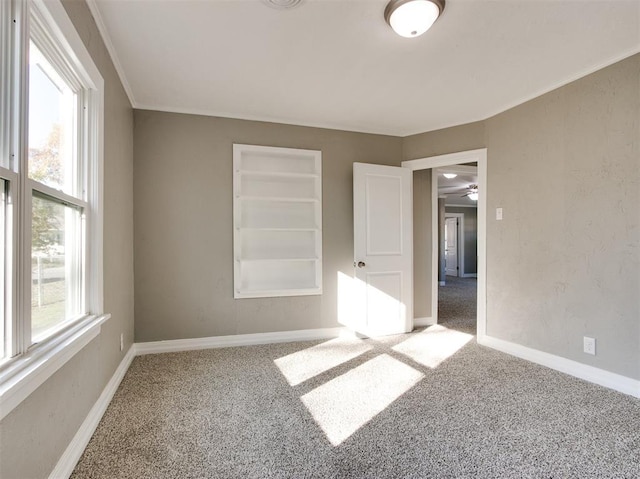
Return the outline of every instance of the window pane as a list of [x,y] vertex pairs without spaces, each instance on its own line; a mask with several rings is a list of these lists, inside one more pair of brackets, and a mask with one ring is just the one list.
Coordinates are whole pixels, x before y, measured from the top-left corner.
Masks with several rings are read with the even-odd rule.
[[34,43],[30,41],[28,142],[29,150],[29,177],[46,185],[70,194],[76,194],[75,142],[76,106],[77,96],[54,69]]
[[81,216],[78,210],[44,198],[34,196],[32,218],[32,296],[31,300],[32,310],[32,341],[37,342],[55,331],[57,327],[81,314],[81,270],[80,266],[81,230]]
[[5,288],[6,266],[6,236],[7,232],[6,223],[6,213],[7,181],[0,179],[0,359],[4,358],[7,350],[6,345],[6,333],[7,329],[6,316],[6,296],[7,292]]

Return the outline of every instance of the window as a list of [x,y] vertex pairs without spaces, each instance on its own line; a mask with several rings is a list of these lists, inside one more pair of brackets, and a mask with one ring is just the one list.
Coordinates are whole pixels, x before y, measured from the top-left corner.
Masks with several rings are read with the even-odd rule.
[[31,207],[31,342],[36,343],[50,336],[68,322],[80,317],[85,310],[81,295],[84,264],[82,256],[83,218],[85,214],[86,204],[83,198],[83,173],[86,169],[81,167],[87,160],[78,149],[82,138],[80,107],[85,108],[80,100],[83,90],[81,86],[75,86],[72,78],[66,79],[36,44],[35,36],[29,43],[27,172],[28,171]]
[[[7,183],[4,179],[0,179],[0,273],[0,292],[5,292],[5,274],[7,270],[5,263],[5,256],[2,252],[6,251],[6,241],[5,239],[7,231],[6,224],[6,209]],[[0,324],[0,359],[5,357],[5,331],[6,329],[3,320],[3,324]],[[0,293],[0,314],[2,314],[2,318],[4,321],[5,301],[5,295]]]
[[59,1],[29,0],[0,1],[0,141],[0,315],[0,392],[1,418],[98,333],[100,325],[109,316],[102,314],[102,214],[101,210],[102,168],[101,137],[104,82]]
[[81,298],[81,280],[82,276],[81,245],[82,231],[81,222],[82,210],[72,206],[68,206],[46,197],[36,196],[35,191],[32,201],[31,270],[31,342],[36,343],[49,336],[66,323],[82,316],[84,310]]

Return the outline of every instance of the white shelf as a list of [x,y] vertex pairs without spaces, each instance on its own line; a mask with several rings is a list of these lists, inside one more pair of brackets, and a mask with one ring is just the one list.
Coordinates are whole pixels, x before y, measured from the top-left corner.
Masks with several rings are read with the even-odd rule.
[[266,227],[238,227],[235,229],[240,230],[263,231],[291,232],[310,232],[321,231],[321,228],[288,228]]
[[318,160],[320,152],[312,150],[301,150],[285,148],[274,148],[251,145],[234,145],[234,152],[241,149],[242,163],[234,165],[234,170],[239,172],[246,171],[254,173],[259,172],[263,172],[271,174],[307,174],[315,176],[318,172]]
[[321,201],[317,198],[311,197],[286,197],[264,196],[246,196],[240,195],[235,197],[236,199],[253,201],[270,202],[311,202],[311,203]]
[[243,228],[314,229],[319,229],[322,223],[319,204],[315,202],[289,202],[259,201],[243,201],[237,200],[234,208],[235,222],[236,227]]
[[[320,286],[317,275],[318,261],[271,261],[236,261],[236,267],[240,270],[241,280],[236,286],[236,292],[239,291],[246,295],[254,291],[288,291],[302,289],[308,292],[317,291]],[[284,293],[277,296],[284,296]]]
[[321,293],[318,292],[318,288],[314,287],[308,288],[307,289],[299,287],[295,289],[283,290],[267,290],[253,289],[245,291],[243,290],[236,290],[234,296],[236,299],[269,297],[294,296],[316,295]]
[[253,170],[237,170],[236,173],[245,176],[258,176],[271,177],[294,178],[317,178],[318,175],[314,173],[302,173],[280,172],[265,171]]
[[259,262],[270,262],[274,263],[287,262],[309,262],[318,261],[320,258],[310,258],[303,257],[299,258],[262,258],[240,259],[236,259],[236,261],[244,263]]
[[242,145],[234,145],[234,298],[310,295],[322,293],[322,275],[321,152],[317,151]]

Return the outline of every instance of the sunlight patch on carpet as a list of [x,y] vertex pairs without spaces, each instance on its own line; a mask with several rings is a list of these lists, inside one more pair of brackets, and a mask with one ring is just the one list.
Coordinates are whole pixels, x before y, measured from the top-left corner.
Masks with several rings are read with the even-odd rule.
[[285,356],[274,361],[291,386],[295,386],[301,383],[350,360],[372,349],[373,347],[356,338],[337,338]]
[[381,354],[375,358],[326,383],[301,397],[302,401],[333,446],[338,446],[375,417],[416,384],[424,377],[422,373],[386,354]]
[[421,364],[430,368],[435,368],[444,361],[452,356],[469,342],[473,337],[473,335],[449,329],[440,325],[433,325],[422,332],[411,336],[410,338],[395,346],[392,349],[397,352],[404,355]]

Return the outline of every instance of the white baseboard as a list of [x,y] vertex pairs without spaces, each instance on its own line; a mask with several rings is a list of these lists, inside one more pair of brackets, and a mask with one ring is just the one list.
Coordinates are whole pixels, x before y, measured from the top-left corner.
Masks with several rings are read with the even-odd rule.
[[565,358],[488,336],[478,336],[478,344],[539,364],[564,373],[635,397],[640,398],[640,381],[584,364]]
[[49,476],[49,479],[66,479],[70,477],[78,461],[82,455],[118,387],[129,367],[135,355],[135,345],[132,345],[124,357],[108,383],[92,408],[70,443],[60,458],[54,469]]
[[429,326],[437,324],[437,320],[435,318],[431,317],[422,317],[418,318],[414,318],[413,323],[414,327],[420,327]]
[[287,342],[319,340],[347,336],[354,336],[354,333],[346,328],[330,328],[264,333],[234,335],[187,339],[135,343],[136,355],[155,354],[160,353],[231,347],[267,344]]

